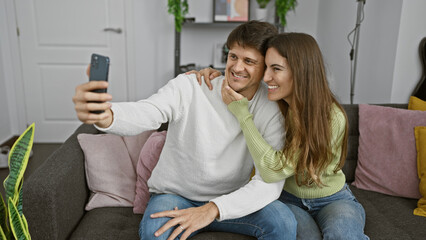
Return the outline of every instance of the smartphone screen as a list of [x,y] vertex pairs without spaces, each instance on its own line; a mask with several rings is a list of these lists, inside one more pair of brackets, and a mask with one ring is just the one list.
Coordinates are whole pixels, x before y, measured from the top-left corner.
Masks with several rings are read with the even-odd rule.
[[[108,81],[108,77],[110,61],[109,57],[100,55],[98,54],[92,54],[91,57],[89,81]],[[95,89],[97,90],[93,90],[93,92],[102,93],[106,93],[108,89]],[[93,113],[102,113],[105,111],[90,111]]]

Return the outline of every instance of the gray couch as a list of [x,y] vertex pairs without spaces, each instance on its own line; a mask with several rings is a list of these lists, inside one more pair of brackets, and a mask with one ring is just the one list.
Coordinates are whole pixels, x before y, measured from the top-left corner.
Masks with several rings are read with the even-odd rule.
[[[138,226],[142,216],[133,214],[131,208],[101,208],[86,212],[84,208],[89,196],[89,191],[86,183],[84,167],[84,156],[76,137],[80,133],[100,133],[91,125],[81,125],[72,136],[39,167],[30,177],[24,181],[23,190],[23,198],[24,213],[28,221],[31,235],[33,240],[64,239],[138,239]],[[413,210],[416,206],[417,200],[390,196],[370,191],[361,190],[351,186],[353,192],[366,210],[366,222],[365,233],[372,239],[384,239],[388,240],[395,239],[426,239],[426,218],[413,215]],[[357,161],[358,139],[358,105],[344,105],[349,119],[349,149],[344,169],[348,183],[353,181]],[[238,239],[254,239],[254,238],[236,234],[216,232],[204,232],[191,239],[210,239],[215,240]],[[406,108],[408,105],[395,105],[385,104],[393,107]]]

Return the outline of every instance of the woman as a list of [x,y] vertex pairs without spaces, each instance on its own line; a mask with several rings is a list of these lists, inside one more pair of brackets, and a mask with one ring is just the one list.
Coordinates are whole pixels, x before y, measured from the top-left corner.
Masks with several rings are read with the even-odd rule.
[[[274,182],[286,179],[285,186],[279,199],[288,205],[296,217],[298,224],[297,234],[299,239],[369,239],[364,233],[365,217],[365,212],[362,206],[356,199],[345,182],[345,176],[341,169],[344,163],[347,151],[348,125],[346,114],[331,92],[327,82],[326,73],[321,52],[314,38],[309,35],[301,33],[284,33],[276,36],[268,41],[265,48],[266,52],[264,81],[268,86],[268,100],[277,101],[286,120],[284,126],[286,133],[286,143],[283,149],[279,151],[274,150],[262,137],[253,124],[252,116],[248,110],[248,100],[230,88],[225,80],[222,89],[222,97],[229,109],[239,121],[247,142],[248,148],[263,179],[267,182]],[[204,76],[212,76],[214,70],[204,69]]]

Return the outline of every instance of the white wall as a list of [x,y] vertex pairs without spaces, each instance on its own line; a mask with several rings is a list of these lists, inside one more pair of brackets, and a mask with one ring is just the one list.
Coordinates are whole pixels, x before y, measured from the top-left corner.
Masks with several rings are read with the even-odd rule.
[[400,16],[401,12],[402,0],[376,0],[374,1],[367,1],[365,8],[365,20],[361,28],[359,50],[357,76],[357,86],[355,86],[355,93],[354,102],[361,103],[390,103],[391,97],[393,74],[395,65],[396,49],[398,38]]
[[[398,35],[398,30],[402,0],[379,0],[371,1],[367,0],[364,9],[364,19],[361,24],[358,54],[358,61],[354,93],[354,103],[385,103],[390,102],[395,54]],[[319,7],[318,24],[318,42],[323,51],[330,76],[330,85],[336,95],[341,102],[346,103],[350,103],[350,60],[349,55],[351,47],[347,39],[347,35],[354,29],[356,22],[358,4],[357,1],[322,0]],[[353,35],[349,36],[352,42]]]
[[317,33],[317,41],[322,51],[328,73],[330,85],[333,91],[341,101],[349,101],[349,94],[346,98],[346,93],[349,93],[349,50],[349,44],[346,38],[347,35],[355,25],[356,14],[355,13],[355,1],[351,2],[347,1],[322,0],[317,11],[322,14],[318,14]]
[[[311,35],[317,39],[318,37],[318,27],[319,7],[323,4],[322,2],[323,0],[319,1],[303,0],[299,0],[294,12],[292,11],[288,12],[287,17],[287,21],[288,25],[285,29],[286,32],[303,32]],[[321,2],[321,5],[318,3]]]
[[396,52],[395,64],[393,81],[390,102],[403,103],[408,102],[409,97],[420,79],[422,71],[419,55],[418,47],[422,38],[426,37],[426,16],[425,12],[426,8],[426,0],[404,0],[402,6],[401,21],[399,26],[400,32],[399,30],[398,42]]
[[134,28],[134,53],[135,75],[136,83],[134,96],[137,96],[133,100],[145,98],[151,95],[155,92],[169,80],[173,77],[174,71],[174,57],[173,53],[174,45],[174,19],[171,15],[167,13],[167,1],[163,0],[160,1],[156,0],[141,1],[133,0],[133,12],[134,20],[133,24]]

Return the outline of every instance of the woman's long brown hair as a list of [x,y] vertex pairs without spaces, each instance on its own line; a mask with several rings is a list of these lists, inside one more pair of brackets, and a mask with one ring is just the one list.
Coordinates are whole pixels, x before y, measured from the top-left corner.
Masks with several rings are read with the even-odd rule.
[[286,58],[293,76],[293,94],[290,105],[282,99],[278,103],[285,118],[285,126],[286,134],[285,145],[283,149],[283,155],[288,157],[283,159],[293,159],[292,163],[295,167],[295,175],[297,184],[309,186],[314,183],[321,187],[323,184],[320,177],[325,169],[331,162],[333,158],[332,154],[331,137],[331,112],[333,103],[340,108],[345,116],[346,122],[346,127],[341,149],[340,162],[333,171],[336,172],[343,167],[347,151],[348,127],[345,111],[335,98],[328,85],[325,68],[321,52],[314,38],[309,35],[301,33],[285,33],[274,36],[267,42],[265,50],[269,48],[275,48],[282,56]]

